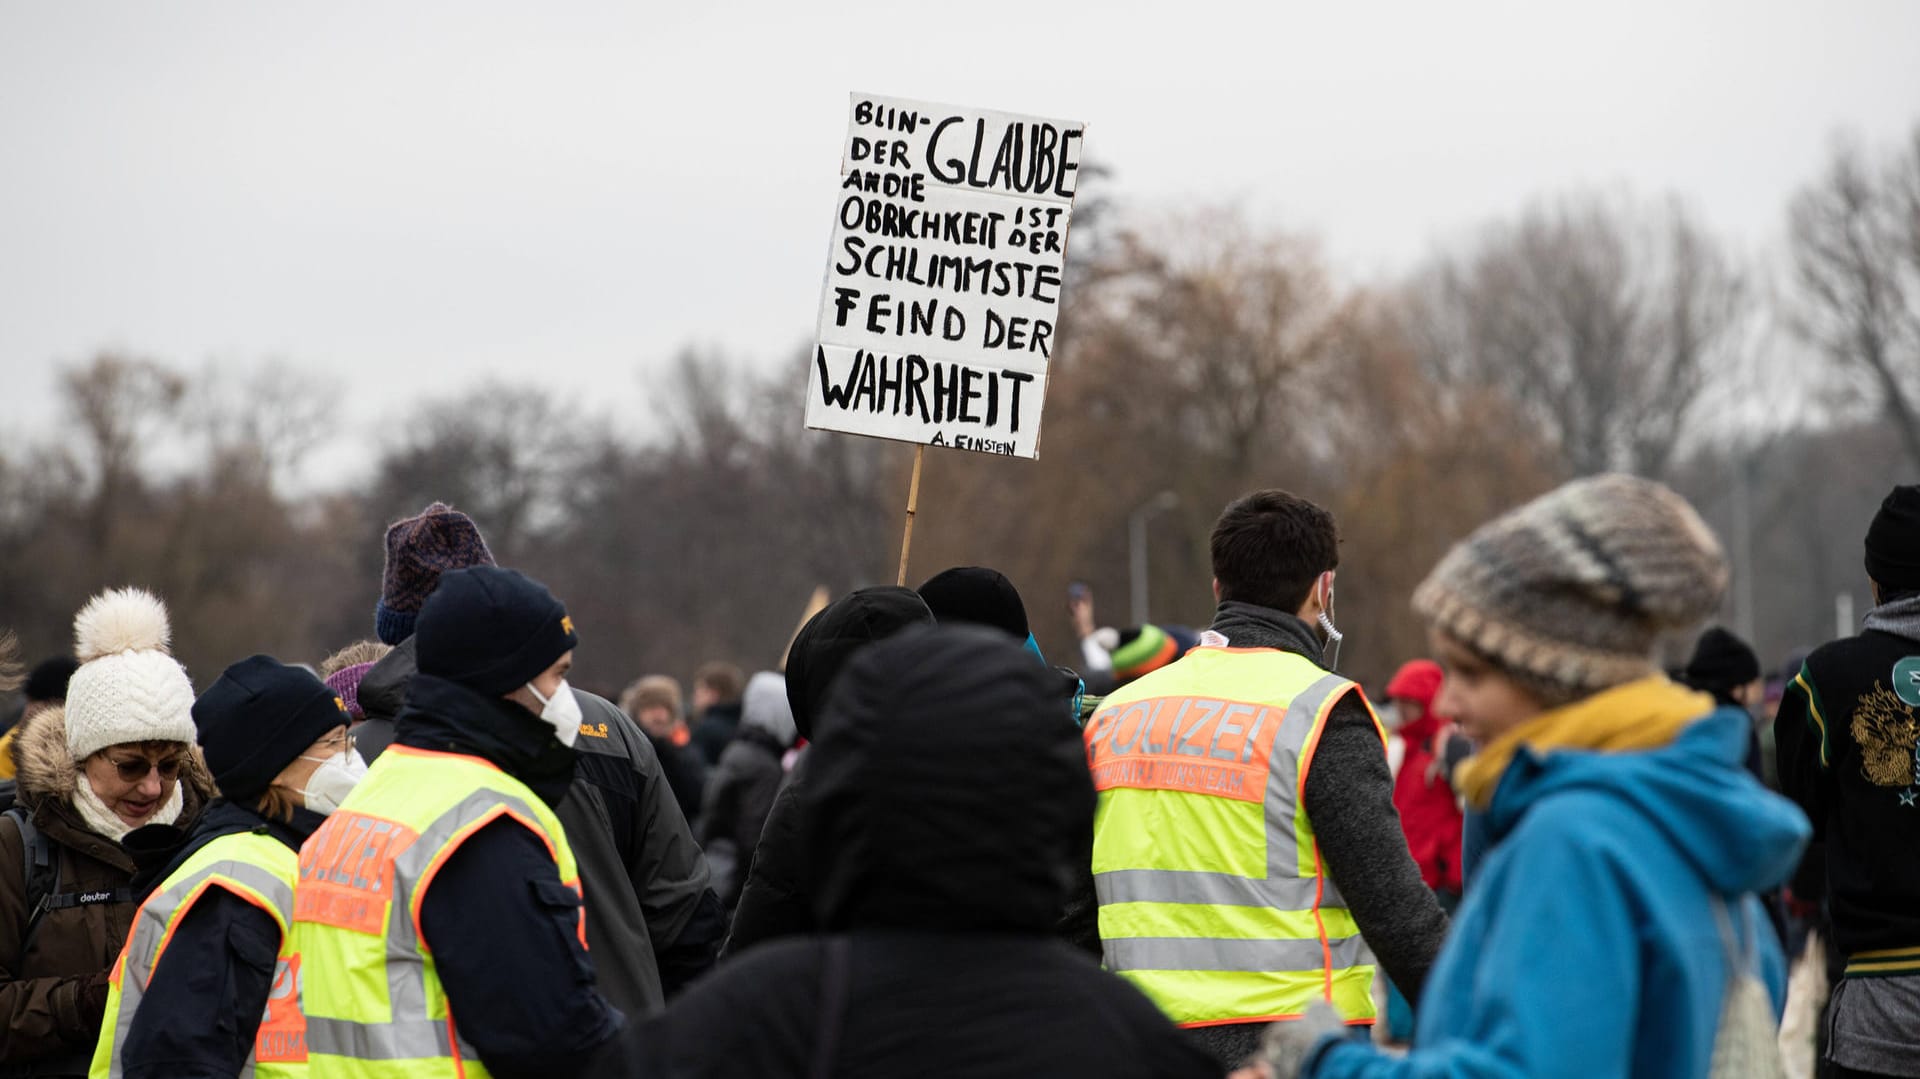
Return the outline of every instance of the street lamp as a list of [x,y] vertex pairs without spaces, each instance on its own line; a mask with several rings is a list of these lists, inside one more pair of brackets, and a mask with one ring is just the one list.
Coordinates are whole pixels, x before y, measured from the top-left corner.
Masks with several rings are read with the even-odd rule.
[[1130,574],[1132,619],[1135,626],[1145,625],[1148,621],[1148,566],[1147,523],[1152,517],[1177,507],[1179,500],[1177,494],[1169,490],[1163,490],[1135,508],[1128,517],[1131,570]]

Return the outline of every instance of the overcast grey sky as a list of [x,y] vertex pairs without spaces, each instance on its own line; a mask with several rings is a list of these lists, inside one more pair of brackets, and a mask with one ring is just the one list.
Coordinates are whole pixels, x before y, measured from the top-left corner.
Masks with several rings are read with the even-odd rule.
[[691,341],[773,363],[811,335],[829,233],[848,91],[858,90],[1086,121],[1088,154],[1115,169],[1114,196],[1129,209],[1237,199],[1255,218],[1314,233],[1349,280],[1377,280],[1535,195],[1585,184],[1680,194],[1743,253],[1778,249],[1787,197],[1818,170],[1837,129],[1883,145],[1920,120],[1920,3],[1915,0],[1349,3],[1039,3],[861,4],[57,2],[0,1],[0,448],[15,447],[50,399],[53,367],[109,345],[132,348],[187,367],[279,357],[339,379],[342,430],[365,440],[416,396],[483,374],[548,383],[585,401],[643,415],[640,371]]

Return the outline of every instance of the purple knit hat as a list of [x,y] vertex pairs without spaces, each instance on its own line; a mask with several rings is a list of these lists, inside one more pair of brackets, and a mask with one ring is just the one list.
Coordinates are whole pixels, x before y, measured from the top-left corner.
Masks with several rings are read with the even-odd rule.
[[358,688],[364,676],[375,664],[373,661],[346,666],[326,677],[323,681],[339,697],[354,720],[364,720],[366,716],[357,699]]
[[415,617],[445,571],[496,564],[475,523],[465,515],[436,500],[418,515],[394,523],[385,534],[386,554],[382,593],[376,608],[376,635],[382,642],[396,646],[412,635]]

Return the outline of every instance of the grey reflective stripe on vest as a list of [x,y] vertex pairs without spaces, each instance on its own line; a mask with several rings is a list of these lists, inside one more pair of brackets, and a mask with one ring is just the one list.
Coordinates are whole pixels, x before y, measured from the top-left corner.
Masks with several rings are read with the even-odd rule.
[[[228,877],[257,891],[276,907],[283,925],[290,923],[292,912],[292,891],[286,882],[272,872],[250,863],[225,859],[206,866],[189,877],[156,894],[142,906],[128,943],[121,981],[120,1004],[114,1031],[113,1051],[109,1064],[109,1076],[118,1079],[123,1075],[122,1057],[136,1012],[153,973],[152,960],[165,935],[167,925],[186,898],[211,877]],[[253,1076],[254,1061],[251,1051],[241,1074],[244,1079]],[[281,972],[277,961],[276,976]]]
[[[1353,684],[1338,675],[1328,674],[1315,681],[1291,701],[1273,743],[1267,792],[1263,806],[1267,820],[1268,882],[1286,878],[1299,879],[1299,852],[1293,819],[1298,799],[1300,755],[1322,709],[1330,699]],[[1276,820],[1275,806],[1286,806],[1288,811]]]
[[325,1053],[357,1060],[398,1060],[445,1057],[450,1055],[451,1042],[446,1021],[421,1018],[384,1023],[359,1023],[347,1020],[308,1016],[306,1020],[309,1053]]
[[[363,1023],[343,1019],[306,1016],[308,1052],[351,1058],[385,1060],[451,1057],[455,1038],[450,1021],[428,1017],[426,972],[413,912],[414,893],[421,878],[443,846],[457,834],[503,809],[517,814],[545,834],[539,814],[523,799],[490,789],[479,789],[446,811],[395,857],[393,890],[388,918],[386,958],[391,1023]],[[462,1055],[472,1057],[471,1047],[461,1040]]]
[[[1172,938],[1123,938],[1104,941],[1107,962],[1113,969],[1138,970],[1257,972],[1286,971],[1321,971],[1327,963],[1320,940]],[[1328,941],[1334,969],[1360,964],[1366,952],[1359,936]]]
[[1263,880],[1252,879],[1226,873],[1168,870],[1131,869],[1105,872],[1096,877],[1097,893],[1101,904],[1145,902],[1268,907],[1289,910],[1310,909],[1317,901],[1318,881],[1297,876]]

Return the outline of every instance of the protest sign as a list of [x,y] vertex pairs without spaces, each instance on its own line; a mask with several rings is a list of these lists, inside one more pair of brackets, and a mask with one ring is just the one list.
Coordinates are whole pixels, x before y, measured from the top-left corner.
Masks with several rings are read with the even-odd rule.
[[1078,175],[1084,124],[853,93],[815,349],[811,357],[806,425],[815,428],[1027,458],[1037,457],[1041,412],[1058,315],[1068,226]]

